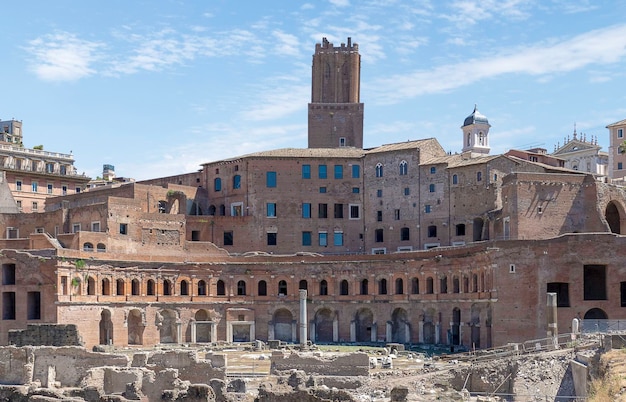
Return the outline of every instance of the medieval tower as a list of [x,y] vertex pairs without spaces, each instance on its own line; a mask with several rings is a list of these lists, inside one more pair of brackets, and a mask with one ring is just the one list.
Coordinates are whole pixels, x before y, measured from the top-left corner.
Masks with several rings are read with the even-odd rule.
[[473,154],[480,154],[484,155],[489,154],[490,149],[489,144],[489,128],[491,127],[486,116],[480,113],[475,105],[473,112],[464,120],[464,124],[461,128],[463,132],[463,145],[462,152],[470,152]]
[[347,44],[342,43],[340,47],[335,47],[324,37],[322,43],[316,45],[312,66],[312,91],[311,102],[308,107],[308,148],[314,148],[363,147],[363,105],[360,101],[360,56],[358,52],[358,44],[352,44],[349,37]]

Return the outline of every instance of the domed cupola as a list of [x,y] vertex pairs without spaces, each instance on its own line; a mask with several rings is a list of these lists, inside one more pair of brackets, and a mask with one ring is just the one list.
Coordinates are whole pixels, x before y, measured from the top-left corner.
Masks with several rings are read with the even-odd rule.
[[488,137],[490,125],[486,116],[480,113],[475,105],[473,112],[469,116],[465,118],[463,125],[461,128],[463,132],[463,145],[462,152],[468,152],[479,154],[489,154],[490,149],[489,144],[489,137]]

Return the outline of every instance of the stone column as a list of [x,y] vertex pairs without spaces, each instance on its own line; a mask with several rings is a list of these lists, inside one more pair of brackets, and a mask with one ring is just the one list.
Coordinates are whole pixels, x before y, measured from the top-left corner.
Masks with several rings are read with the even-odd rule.
[[408,322],[404,322],[405,338],[405,342],[407,343],[411,343],[411,334],[410,325]]
[[373,323],[371,329],[371,336],[370,341],[373,342],[377,342],[377,323]]
[[298,324],[296,320],[292,320],[291,331],[291,342],[294,343],[297,341],[297,328]]
[[316,342],[317,341],[316,336],[316,325],[314,321],[311,321],[309,325],[309,338],[312,342]]
[[300,309],[300,344],[303,348],[307,343],[307,290],[303,289],[299,289]]
[[233,342],[233,332],[232,325],[231,323],[227,321],[226,325],[227,327],[226,338],[226,342],[231,343]]
[[250,335],[250,340],[253,341],[256,339],[256,335],[255,322],[253,321],[252,323],[251,321],[249,333]]
[[196,342],[197,338],[197,323],[195,319],[191,319],[190,322],[190,332],[191,338],[190,342],[193,344],[198,343]]
[[212,322],[211,325],[211,341],[212,343],[216,343],[217,341],[217,322]]
[[356,323],[353,319],[350,324],[350,342],[356,342]]
[[558,342],[557,305],[557,293],[553,293],[549,292],[551,293],[547,293],[547,306],[546,310],[547,324],[547,336],[553,338],[554,347],[558,349]]
[[386,323],[386,342],[392,342],[392,332],[393,328],[392,326],[392,322],[388,321]]
[[339,342],[338,325],[339,325],[337,316],[336,313],[333,319],[333,342]]
[[275,340],[274,324],[273,321],[269,321],[268,324],[268,341],[273,340]]
[[418,324],[418,342],[420,343],[424,343],[424,323],[423,321],[419,321]]
[[177,338],[177,342],[178,344],[182,344],[183,343],[182,336],[182,324],[181,322],[177,322],[176,325]]
[[439,322],[438,321],[435,325],[435,344],[440,344],[441,342],[440,329],[441,331],[441,323]]

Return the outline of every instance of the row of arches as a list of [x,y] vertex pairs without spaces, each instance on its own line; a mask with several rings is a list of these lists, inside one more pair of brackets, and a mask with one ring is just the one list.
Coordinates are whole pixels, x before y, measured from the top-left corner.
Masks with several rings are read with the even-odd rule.
[[[389,316],[378,314],[368,307],[362,307],[351,313],[346,318],[344,311],[330,307],[322,307],[314,311],[309,322],[309,339],[317,343],[353,342],[358,343],[386,342],[460,345],[464,344],[476,347],[490,346],[491,306],[474,303],[466,312],[457,306],[450,311],[439,311],[433,307],[412,311],[399,307],[394,308]],[[166,308],[156,311],[154,317],[154,325],[159,333],[159,343],[213,343],[224,339],[218,339],[217,329],[222,320],[205,309],[197,309],[191,318],[185,321],[180,318],[180,311]],[[225,323],[231,329],[230,338],[225,340],[230,342],[249,341],[256,339],[279,340],[286,342],[298,342],[297,315],[288,307],[279,307],[271,313],[267,336],[257,337],[254,331],[254,324],[234,317],[231,322]],[[146,318],[146,312],[138,307],[125,312],[124,323],[118,326],[126,329],[128,345],[144,345],[144,330],[151,324]],[[113,311],[105,308],[100,312],[100,344],[113,344],[116,334],[112,317]]]
[[[488,276],[484,271],[467,274],[455,274],[450,277],[446,275],[427,275],[422,280],[416,276],[407,279],[399,277],[392,279],[382,276],[373,280],[366,278],[355,280],[341,279],[337,282],[324,279],[312,284],[315,288],[311,288],[310,281],[303,279],[296,283],[282,279],[272,282],[262,279],[254,281],[250,278],[227,281],[222,279],[212,280],[184,278],[121,278],[103,277],[98,280],[97,276],[86,274],[84,285],[80,276],[74,276],[71,282],[75,294],[97,295],[168,296],[268,296],[272,295],[285,296],[295,292],[293,288],[297,286],[297,290],[310,290],[310,295],[323,296],[337,295],[341,296],[358,295],[382,295],[472,293],[488,291]],[[61,284],[63,291],[67,293],[65,285]]]

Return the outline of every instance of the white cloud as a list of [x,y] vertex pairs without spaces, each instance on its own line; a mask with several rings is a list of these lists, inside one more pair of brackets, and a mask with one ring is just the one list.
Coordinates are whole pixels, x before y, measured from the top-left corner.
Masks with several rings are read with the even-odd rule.
[[329,2],[333,5],[337,7],[346,7],[350,5],[350,1],[348,0],[329,0]]
[[397,75],[371,82],[367,85],[367,90],[373,93],[372,97],[383,103],[395,103],[402,99],[428,94],[445,92],[489,78],[509,74],[524,74],[544,77],[549,75],[576,70],[593,64],[604,65],[620,61],[626,54],[626,25],[619,25],[604,29],[592,31],[558,43],[533,46],[479,59],[473,59],[455,64],[443,65],[429,71],[417,71],[404,75]]
[[103,44],[99,42],[95,42],[79,39],[73,34],[66,32],[57,32],[30,41],[26,50],[36,58],[30,61],[30,68],[40,79],[48,81],[74,81],[94,74],[97,71],[91,66],[100,58],[99,50],[103,48]]
[[275,89],[265,88],[259,91],[260,95],[255,101],[253,106],[240,113],[241,117],[245,120],[252,121],[258,121],[278,119],[293,113],[306,107],[308,99],[310,95],[310,85],[295,85],[287,86],[280,84]]
[[531,15],[526,10],[532,4],[532,0],[458,0],[451,3],[449,7],[452,9],[452,13],[442,16],[452,21],[474,24],[480,21],[496,17],[503,17],[511,19],[520,20],[526,19]]
[[295,35],[289,34],[279,30],[276,30],[271,33],[277,39],[277,43],[274,47],[280,54],[288,56],[299,56],[299,49],[298,51],[299,39]]

